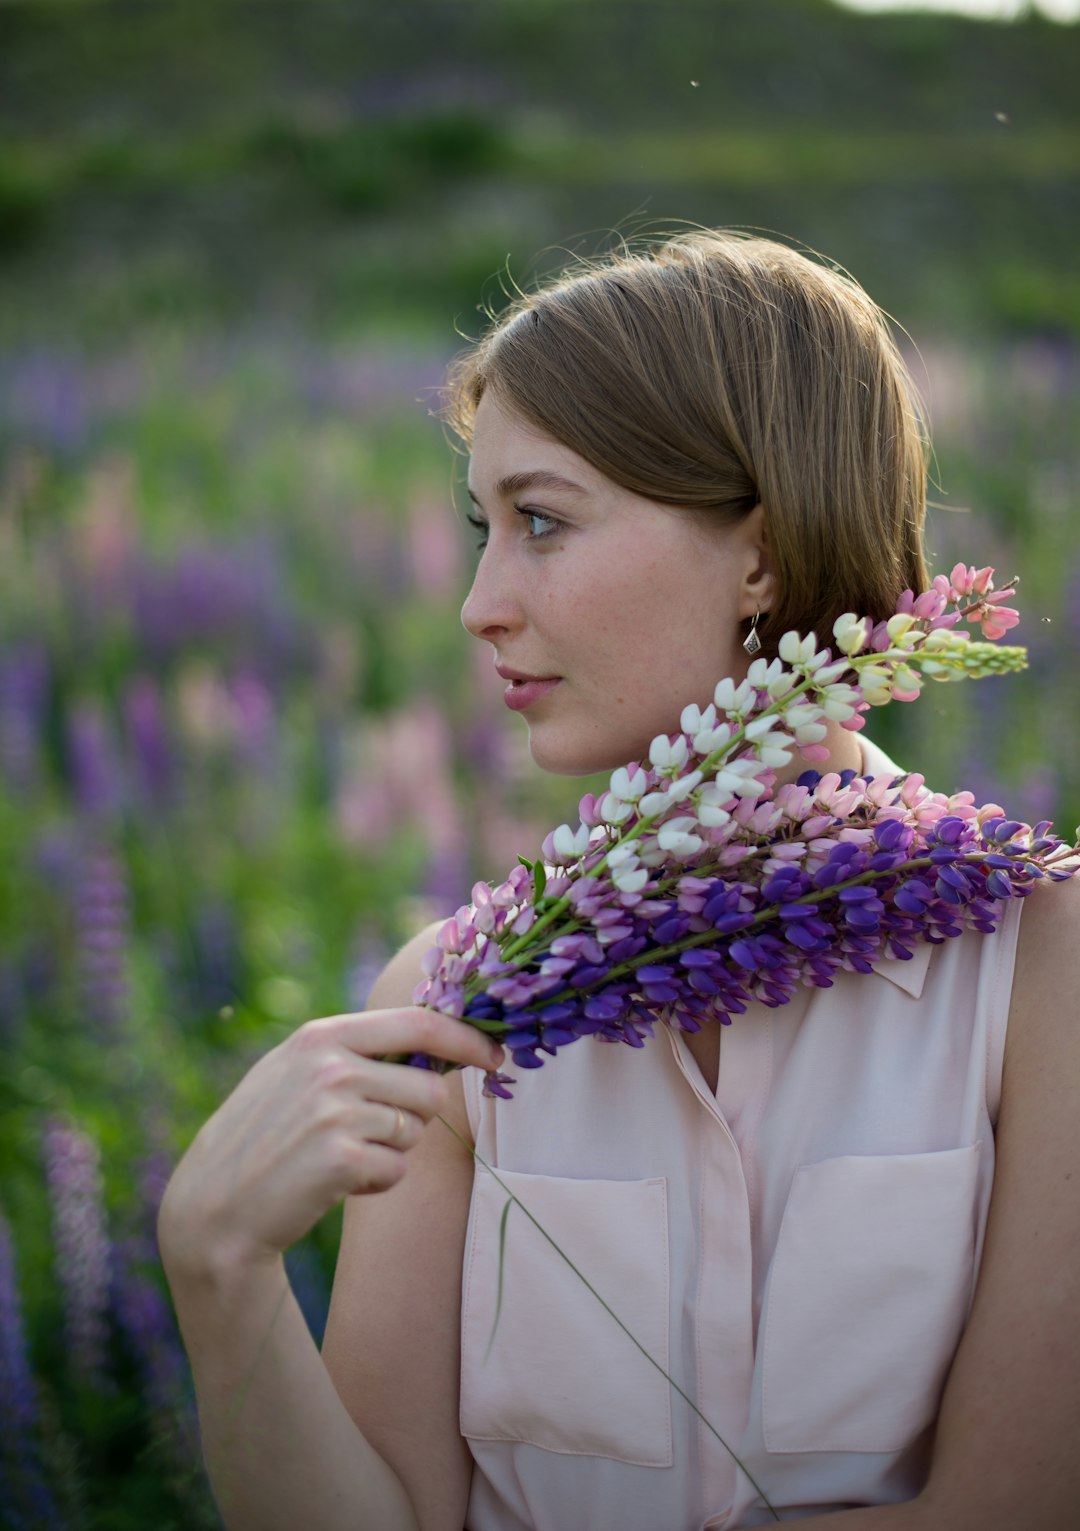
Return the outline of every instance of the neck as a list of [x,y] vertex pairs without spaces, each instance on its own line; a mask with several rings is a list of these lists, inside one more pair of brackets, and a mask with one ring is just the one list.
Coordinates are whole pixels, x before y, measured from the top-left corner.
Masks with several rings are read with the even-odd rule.
[[840,773],[849,768],[860,774],[862,770],[862,754],[856,733],[843,728],[837,722],[829,721],[827,725],[828,733],[823,742],[829,751],[829,759],[819,762],[807,763],[797,751],[790,765],[777,772],[775,787],[795,781],[808,769],[814,769],[823,775],[833,772]]

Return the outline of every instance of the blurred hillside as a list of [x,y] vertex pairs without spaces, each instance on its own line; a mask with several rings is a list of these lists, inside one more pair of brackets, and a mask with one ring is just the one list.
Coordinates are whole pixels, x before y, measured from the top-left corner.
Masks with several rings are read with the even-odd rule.
[[931,15],[858,16],[821,0],[448,0],[148,3],[144,0],[36,0],[0,6],[0,338],[55,327],[108,339],[150,318],[234,320],[272,308],[278,319],[360,331],[471,322],[481,291],[498,303],[500,267],[521,281],[559,261],[553,242],[595,249],[612,227],[630,235],[644,219],[761,226],[803,240],[842,262],[912,328],[1080,330],[1074,251],[1080,231],[1080,146],[1074,88],[1080,69],[1080,30],[1036,17],[1009,26]]

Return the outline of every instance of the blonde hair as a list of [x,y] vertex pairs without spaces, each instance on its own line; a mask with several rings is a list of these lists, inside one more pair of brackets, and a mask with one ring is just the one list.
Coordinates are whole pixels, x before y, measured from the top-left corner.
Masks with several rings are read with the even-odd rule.
[[928,445],[918,395],[881,310],[850,276],[771,239],[696,229],[638,253],[626,249],[598,261],[580,260],[537,292],[521,294],[481,339],[451,364],[441,415],[467,447],[480,398],[489,387],[512,409],[627,490],[731,525],[762,501],[779,593],[758,631],[767,654],[790,627],[830,642],[832,621],[845,610],[887,618],[904,588],[924,589],[928,582],[922,548]]

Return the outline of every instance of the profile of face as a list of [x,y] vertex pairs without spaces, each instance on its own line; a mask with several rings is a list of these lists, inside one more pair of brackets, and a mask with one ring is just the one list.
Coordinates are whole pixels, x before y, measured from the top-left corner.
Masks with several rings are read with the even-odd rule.
[[[702,519],[622,489],[568,447],[542,433],[488,389],[477,408],[469,474],[469,491],[483,548],[461,618],[470,634],[492,645],[494,665],[509,681],[506,701],[526,718],[532,757],[546,771],[574,776],[603,770],[646,756],[653,736],[677,729],[682,708],[692,701],[706,706],[720,677],[742,677],[749,661],[741,645],[740,621],[768,609],[773,589],[761,506],[733,527],[708,526]],[[558,682],[547,686],[509,679],[511,675]]]

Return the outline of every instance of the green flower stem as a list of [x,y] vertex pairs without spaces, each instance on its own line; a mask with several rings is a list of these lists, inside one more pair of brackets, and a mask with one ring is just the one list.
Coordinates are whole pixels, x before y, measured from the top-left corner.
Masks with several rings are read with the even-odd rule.
[[[501,1299],[503,1261],[507,1211],[511,1203],[516,1205],[627,1336],[642,1355],[661,1375],[717,1440],[750,1482],[774,1520],[780,1522],[780,1516],[749,1469],[689,1396],[645,1348],[623,1321],[538,1220],[509,1188],[497,1173],[451,1123],[440,1115],[438,1119],[470,1153],[475,1161],[490,1174],[509,1198],[500,1223],[500,1250],[499,1290]],[[494,1327],[488,1349],[494,1338]],[[499,1315],[497,1310],[495,1317],[496,1324]]]

